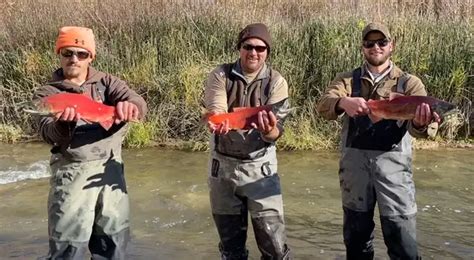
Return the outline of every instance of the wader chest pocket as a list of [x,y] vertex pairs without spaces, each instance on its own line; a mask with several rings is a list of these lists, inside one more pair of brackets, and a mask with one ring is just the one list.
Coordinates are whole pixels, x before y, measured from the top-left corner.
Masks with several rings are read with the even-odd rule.
[[219,165],[219,161],[215,159],[213,159],[212,162],[211,171],[211,175],[212,177],[216,177],[216,178],[218,177]]
[[266,177],[271,176],[269,175],[273,175],[272,174],[269,164],[270,166],[270,162],[266,162],[262,164],[261,169],[262,174]]

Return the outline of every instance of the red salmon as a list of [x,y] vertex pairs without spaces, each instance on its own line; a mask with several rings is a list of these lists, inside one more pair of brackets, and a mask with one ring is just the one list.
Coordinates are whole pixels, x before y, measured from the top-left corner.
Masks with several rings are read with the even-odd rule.
[[266,110],[268,112],[272,110],[272,105],[264,105],[266,106],[252,107],[244,107],[234,108],[234,112],[213,115],[208,118],[208,121],[212,123],[217,125],[222,124],[225,120],[229,120],[229,128],[235,130],[247,130],[252,129],[251,123],[258,124],[258,116],[257,118],[258,112]]
[[394,98],[389,100],[369,100],[367,104],[371,112],[371,114],[379,118],[397,120],[410,120],[414,118],[417,106],[421,105],[423,103],[427,103],[430,107],[432,112],[435,112],[442,117],[455,109],[455,105],[432,97],[426,96],[398,96]]
[[82,94],[68,93],[60,93],[42,98],[36,105],[38,110],[24,110],[27,112],[44,115],[54,115],[64,111],[64,109],[70,107],[74,108],[76,112],[80,114],[83,121],[90,123],[99,123],[104,129],[108,130],[113,124],[116,117],[115,107],[102,104],[93,100],[87,96]]

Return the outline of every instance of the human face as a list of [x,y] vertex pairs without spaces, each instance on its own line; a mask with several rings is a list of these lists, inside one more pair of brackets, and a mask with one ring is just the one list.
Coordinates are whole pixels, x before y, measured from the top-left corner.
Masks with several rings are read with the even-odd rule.
[[[383,65],[388,62],[390,57],[393,50],[393,45],[392,41],[383,41],[385,37],[381,32],[375,31],[369,33],[366,37],[363,43],[363,47],[362,48],[364,56],[368,63],[373,66],[379,66]],[[366,45],[371,45],[376,42],[372,47]],[[385,44],[385,46],[381,46]]]
[[82,48],[76,47],[65,47],[60,49],[60,63],[63,70],[64,77],[69,80],[74,79],[85,79],[87,76],[89,64],[93,61],[90,53],[86,50]]
[[239,50],[241,66],[243,71],[247,73],[253,73],[259,71],[263,66],[266,60],[268,52],[268,49],[264,41],[257,38],[250,38],[242,42]]

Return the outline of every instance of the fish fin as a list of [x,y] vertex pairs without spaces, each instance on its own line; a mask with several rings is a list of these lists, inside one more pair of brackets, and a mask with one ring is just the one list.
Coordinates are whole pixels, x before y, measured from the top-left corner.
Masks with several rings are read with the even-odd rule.
[[389,100],[392,100],[398,97],[404,96],[406,95],[396,92],[391,92],[389,96]]
[[114,119],[110,119],[108,120],[99,122],[99,123],[105,130],[109,130],[112,126],[114,123]]
[[56,115],[53,113],[47,112],[43,112],[35,110],[29,109],[23,109],[24,112],[35,115],[43,116],[47,116]]
[[87,119],[83,118],[79,119],[81,120],[88,124],[92,124],[93,122]]
[[232,108],[233,113],[234,112],[236,112],[246,109],[250,108],[248,107],[236,107]]
[[427,128],[427,133],[429,137],[434,138],[435,138],[439,128],[439,123],[437,122],[433,122],[429,124]]
[[382,120],[383,118],[375,116],[374,114],[370,113],[368,115],[369,118],[374,124]]

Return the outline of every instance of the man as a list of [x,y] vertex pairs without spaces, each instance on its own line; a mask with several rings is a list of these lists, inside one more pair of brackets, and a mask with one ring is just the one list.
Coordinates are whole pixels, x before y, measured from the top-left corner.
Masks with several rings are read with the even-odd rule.
[[266,65],[266,60],[271,50],[271,39],[268,29],[264,24],[258,23],[246,26],[239,34],[237,44],[240,57],[235,63],[219,65],[208,77],[205,88],[205,105],[210,114],[230,112],[239,107],[255,107],[268,104],[278,104],[276,112],[258,112],[258,123],[253,124],[254,129],[247,131],[230,130],[228,121],[218,126],[208,122],[208,126],[213,133],[211,140],[211,158],[209,166],[209,175],[210,199],[213,216],[220,238],[219,247],[222,259],[248,259],[248,253],[246,246],[248,219],[248,211],[250,213],[257,244],[263,259],[290,259],[286,239],[282,198],[279,177],[277,173],[277,163],[275,141],[283,134],[283,123],[289,108],[287,82],[279,73]]
[[367,99],[388,99],[392,92],[408,95],[419,95],[426,96],[426,90],[420,79],[402,72],[390,59],[394,46],[390,33],[386,26],[376,23],[369,23],[362,32],[362,50],[365,60],[364,64],[355,70],[338,75],[330,84],[318,105],[317,109],[322,116],[330,120],[337,119],[338,115],[345,113],[342,134],[342,154],[339,173],[344,215],[343,232],[347,255],[347,259],[374,259],[373,243],[374,221],[373,221],[375,202],[378,204],[383,235],[390,259],[417,259],[416,228],[416,215],[415,191],[411,167],[412,156],[411,137],[427,137],[427,124],[434,120],[439,122],[439,116],[434,112],[432,116],[429,105],[423,104],[417,107],[415,119],[408,121],[382,120],[371,115],[367,105]]
[[89,124],[81,120],[81,115],[75,111],[75,107],[69,107],[54,116],[41,118],[39,128],[40,134],[44,140],[52,146],[50,163],[52,172],[51,185],[48,202],[49,252],[47,259],[84,259],[88,247],[93,259],[125,259],[125,250],[129,237],[129,200],[126,188],[121,152],[122,141],[126,132],[128,122],[143,118],[147,110],[145,101],[122,81],[115,77],[96,70],[90,65],[96,55],[94,35],[91,29],[82,27],[64,27],[59,30],[55,51],[59,56],[61,67],[53,73],[52,80],[35,93],[35,99],[62,92],[79,93],[108,105],[115,106],[117,118],[114,125],[107,131],[98,124]]

